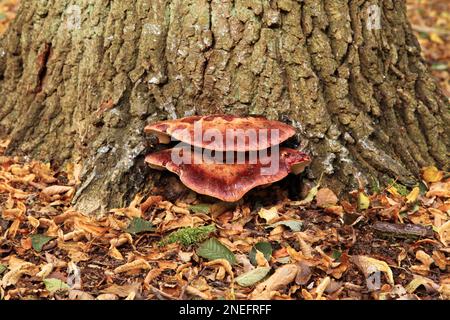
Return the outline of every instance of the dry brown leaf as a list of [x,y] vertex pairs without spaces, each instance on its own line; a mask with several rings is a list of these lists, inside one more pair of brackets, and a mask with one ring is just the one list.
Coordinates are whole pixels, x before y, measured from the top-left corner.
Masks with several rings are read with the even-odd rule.
[[438,228],[438,232],[440,240],[445,246],[449,246],[450,244],[450,220]]
[[90,294],[86,292],[79,290],[73,289],[75,290],[69,290],[69,300],[94,300],[95,298]]
[[231,277],[232,279],[234,278],[234,274],[232,270],[232,267],[229,261],[225,259],[218,259],[204,263],[205,266],[222,266],[225,270]]
[[394,280],[392,271],[386,262],[382,261],[366,256],[358,255],[360,256],[351,256],[351,261],[356,264],[363,273],[367,279],[369,276],[375,272],[382,272],[386,274],[389,284],[394,285]]
[[331,278],[329,277],[325,277],[320,283],[317,287],[315,291],[316,295],[316,300],[320,300],[321,299],[323,294],[326,289],[330,284],[331,282]]
[[255,289],[249,297],[252,300],[268,300],[272,298],[274,292],[288,285],[293,282],[298,272],[298,267],[294,264],[287,264],[278,268],[273,275],[272,275],[265,281],[257,285]]
[[429,255],[422,250],[418,250],[416,253],[416,259],[417,259],[422,262],[423,265],[429,268],[434,261],[433,260]]
[[430,279],[422,276],[416,275],[414,275],[414,278],[405,288],[408,293],[414,293],[417,289],[421,285],[425,287],[428,293],[429,292],[435,292],[439,289],[439,285],[435,283]]
[[144,270],[148,269],[152,269],[151,268],[148,262],[143,259],[137,259],[137,260],[127,263],[118,267],[114,269],[114,273],[119,274],[117,273],[122,273],[134,270],[140,269],[144,269]]
[[144,280],[144,284],[147,285],[149,284],[161,274],[164,270],[165,269],[159,268],[155,268],[157,269],[153,269],[148,272]]
[[258,215],[265,220],[266,220],[267,223],[271,223],[272,222],[276,219],[279,218],[278,210],[277,207],[273,207],[269,209],[262,208],[258,211]]
[[51,196],[65,193],[73,189],[73,187],[67,186],[54,185],[52,186],[47,187],[41,191],[41,195],[42,194],[49,197]]
[[121,285],[114,284],[110,286],[105,289],[101,290],[102,293],[111,294],[124,298],[128,297],[132,294],[137,294],[140,289],[141,285],[138,281],[133,283],[124,285],[120,286]]
[[99,300],[118,300],[118,297],[116,295],[107,293],[105,294],[101,294],[99,295],[94,299]]
[[436,197],[434,196],[449,198],[450,196],[450,182],[436,182],[438,183],[433,183],[430,187],[429,191],[426,194],[427,197]]
[[444,172],[440,171],[434,166],[430,166],[430,167],[423,168],[422,175],[423,179],[428,183],[432,183],[441,181],[444,175]]
[[447,267],[448,263],[444,253],[443,253],[439,251],[433,251],[433,253],[432,257],[434,261],[435,264],[443,271],[445,271]]
[[10,271],[4,274],[0,282],[0,287],[6,288],[6,287],[15,285],[20,279],[24,274],[33,275],[37,273],[38,269],[35,265],[29,262],[24,262],[18,263],[11,265],[11,260],[10,263]]
[[316,202],[318,207],[323,208],[324,208],[336,205],[338,201],[338,199],[334,192],[331,189],[327,188],[321,188],[323,189],[319,189],[316,195]]

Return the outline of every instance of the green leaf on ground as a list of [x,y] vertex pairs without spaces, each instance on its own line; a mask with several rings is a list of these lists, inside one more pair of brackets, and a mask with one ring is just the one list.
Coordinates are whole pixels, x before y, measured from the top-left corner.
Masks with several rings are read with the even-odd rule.
[[270,271],[272,267],[259,267],[244,274],[243,274],[236,278],[236,282],[241,286],[246,287],[251,286],[265,278]]
[[163,245],[169,244],[177,242],[184,246],[188,246],[204,240],[208,238],[209,234],[215,231],[216,229],[215,225],[207,225],[209,226],[193,227],[188,227],[180,229],[172,233],[163,239],[159,244]]
[[209,260],[224,259],[228,260],[232,264],[236,264],[237,262],[236,258],[232,251],[215,238],[210,238],[204,242],[200,245],[197,251],[197,255]]
[[131,234],[136,234],[144,232],[150,232],[155,230],[155,229],[152,223],[141,218],[133,218],[125,231]]
[[433,71],[434,70],[439,71],[444,71],[448,69],[448,65],[445,63],[433,63],[431,67]]
[[342,255],[342,252],[341,252],[337,250],[333,250],[332,253],[332,258],[337,261],[339,261]]
[[54,292],[62,290],[68,290],[69,288],[69,286],[64,282],[59,279],[49,278],[43,280],[44,283],[46,288],[49,292]]
[[208,214],[210,213],[210,209],[211,205],[207,204],[198,204],[196,205],[191,205],[189,208],[189,210],[195,213],[201,213]]
[[283,220],[285,221],[280,221],[270,225],[266,228],[274,228],[280,225],[283,225],[291,229],[292,231],[297,232],[301,231],[303,225],[301,221],[293,220]]
[[257,265],[256,258],[256,256],[257,250],[263,253],[266,260],[269,261],[272,255],[272,247],[270,243],[268,242],[259,242],[252,248],[249,254],[249,257],[250,261],[253,265]]
[[410,193],[409,189],[405,186],[396,182],[392,179],[391,179],[388,181],[389,185],[390,185],[394,187],[400,195],[405,197],[406,196]]
[[5,265],[1,264],[0,265],[0,274],[2,274],[7,268]]
[[47,236],[40,234],[35,234],[31,236],[32,246],[33,247],[35,251],[40,252],[45,244],[46,244],[51,240],[55,238],[53,237]]

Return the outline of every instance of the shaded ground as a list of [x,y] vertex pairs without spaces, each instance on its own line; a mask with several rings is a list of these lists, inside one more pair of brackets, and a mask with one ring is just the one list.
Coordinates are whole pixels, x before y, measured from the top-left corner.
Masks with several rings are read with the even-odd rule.
[[[280,185],[254,192],[239,203],[231,205],[202,198],[180,186],[174,187],[175,180],[170,183],[171,195],[163,185],[146,198],[137,195],[130,207],[115,209],[105,216],[89,217],[69,207],[78,181],[78,168],[69,165],[64,172],[54,172],[49,165],[0,155],[0,298],[6,299],[270,299],[450,299],[450,176],[433,168],[424,169],[423,184],[410,190],[394,183],[390,188],[369,197],[356,189],[350,196],[350,201],[339,201],[329,189],[319,187],[306,190],[306,200],[290,201]],[[179,199],[170,203],[165,196]]]

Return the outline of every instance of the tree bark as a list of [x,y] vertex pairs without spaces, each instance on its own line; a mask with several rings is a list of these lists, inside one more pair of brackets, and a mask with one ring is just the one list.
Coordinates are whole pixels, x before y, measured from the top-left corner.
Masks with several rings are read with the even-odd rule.
[[[305,178],[317,179],[323,171],[325,182],[338,192],[366,183],[385,182],[390,176],[405,184],[415,183],[421,166],[436,165],[447,170],[450,130],[448,100],[437,87],[420,55],[420,47],[407,20],[405,1],[381,0],[141,0],[134,1],[104,0],[56,0],[38,1],[24,0],[14,22],[0,43],[0,123],[3,135],[12,138],[7,152],[53,162],[59,166],[67,161],[82,163],[82,181],[75,199],[77,207],[87,212],[124,205],[133,195],[151,182],[155,174],[144,165],[143,156],[148,150],[143,130],[146,123],[196,114],[226,113],[233,114],[261,114],[271,118],[290,122],[298,129],[301,146],[315,158]],[[370,28],[371,11],[380,7],[381,28]]]

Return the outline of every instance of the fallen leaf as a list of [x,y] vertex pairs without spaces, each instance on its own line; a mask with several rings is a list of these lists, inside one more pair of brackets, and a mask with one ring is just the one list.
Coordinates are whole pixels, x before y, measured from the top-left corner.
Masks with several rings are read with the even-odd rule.
[[412,191],[410,192],[406,198],[407,199],[407,203],[412,203],[416,202],[420,193],[420,188],[418,187],[414,187]]
[[141,218],[133,218],[125,231],[131,234],[136,234],[144,232],[151,232],[155,230],[155,229],[152,223]]
[[118,297],[116,295],[112,294],[111,294],[105,293],[107,294],[101,294],[99,295],[94,299],[99,300],[118,300]]
[[430,187],[429,191],[426,193],[426,197],[430,197],[429,198],[437,196],[438,197],[442,197],[449,198],[450,196],[450,182],[436,182],[438,183],[433,183]]
[[22,275],[27,274],[31,275],[35,272],[32,271],[36,268],[35,267],[32,263],[23,261],[21,261],[16,264],[11,265],[9,266],[10,270],[10,271],[5,273],[2,278],[0,283],[0,287],[1,287],[5,288],[9,286],[14,285],[19,281],[22,276]]
[[389,284],[394,285],[394,280],[392,271],[386,262],[382,261],[366,256],[358,255],[360,256],[352,256],[351,261],[356,264],[363,273],[367,279],[374,273],[378,272],[382,272],[386,274]]
[[301,231],[303,223],[301,221],[293,220],[282,220],[284,221],[279,221],[275,223],[268,226],[266,227],[269,228],[275,228],[280,225],[283,225],[291,229],[292,231],[297,232]]
[[54,267],[53,263],[46,263],[41,269],[41,271],[36,274],[36,276],[44,279],[52,272]]
[[437,33],[433,32],[429,35],[431,41],[442,45],[443,43],[444,45],[444,41]]
[[338,201],[338,199],[334,192],[328,188],[323,188],[319,190],[318,191],[316,195],[316,203],[318,207],[323,208],[324,208],[336,205]]
[[258,211],[258,215],[262,218],[266,220],[267,223],[269,223],[279,217],[277,207],[273,207],[269,209],[262,208]]
[[264,256],[267,261],[270,261],[270,259],[272,255],[272,247],[270,243],[268,242],[259,242],[252,248],[249,254],[249,257],[250,261],[253,265],[257,265],[256,257],[257,251],[261,252]]
[[449,246],[450,244],[450,220],[448,221],[440,227],[438,228],[438,232],[440,240],[445,246]]
[[285,287],[294,281],[298,271],[298,267],[294,264],[287,264],[278,268],[273,275],[272,275],[265,281],[257,285],[254,291],[250,294],[249,299],[254,300],[267,300],[271,299],[274,293],[278,290]]
[[102,293],[106,293],[115,295],[123,298],[127,297],[131,294],[135,294],[139,291],[141,286],[139,282],[135,282],[133,283],[124,285],[120,286],[121,285],[114,284],[101,291]]
[[195,205],[191,205],[188,209],[195,213],[200,213],[209,214],[211,210],[211,205],[207,204],[199,204]]
[[64,186],[55,185],[47,187],[41,191],[41,195],[42,194],[46,196],[50,196],[64,193],[69,191],[73,189],[73,187],[68,186]]
[[236,282],[241,286],[246,287],[251,286],[265,278],[270,271],[272,267],[259,267],[255,269],[243,274],[236,278]]
[[209,260],[225,259],[229,261],[232,265],[237,263],[236,258],[231,250],[230,250],[218,240],[215,238],[210,238],[201,244],[197,250],[197,255],[198,255]]
[[358,206],[359,210],[365,210],[369,208],[370,204],[370,200],[363,192],[359,192],[358,195]]
[[318,190],[320,186],[320,184],[319,184],[312,188],[311,188],[304,200],[298,201],[294,201],[290,203],[288,203],[292,206],[303,206],[308,204],[312,202],[318,192]]
[[114,273],[119,274],[117,273],[122,273],[127,272],[133,270],[144,269],[151,269],[151,268],[148,262],[143,259],[137,259],[137,260],[127,263],[118,267],[114,269]]
[[69,300],[94,300],[95,298],[90,294],[86,292],[79,290],[70,290],[69,293],[69,297],[68,295]]
[[36,234],[31,236],[32,246],[37,252],[41,252],[42,249],[44,245],[48,243],[51,240],[55,238],[53,237],[47,236],[40,234]]
[[438,285],[432,281],[432,280],[422,276],[416,275],[414,275],[414,278],[405,288],[408,293],[414,293],[417,289],[418,287],[423,286],[424,286],[428,293],[429,292],[437,292],[439,288],[439,285]]
[[58,291],[65,291],[69,289],[69,286],[64,282],[59,279],[49,278],[43,280],[44,283],[47,291],[52,292],[52,293]]

